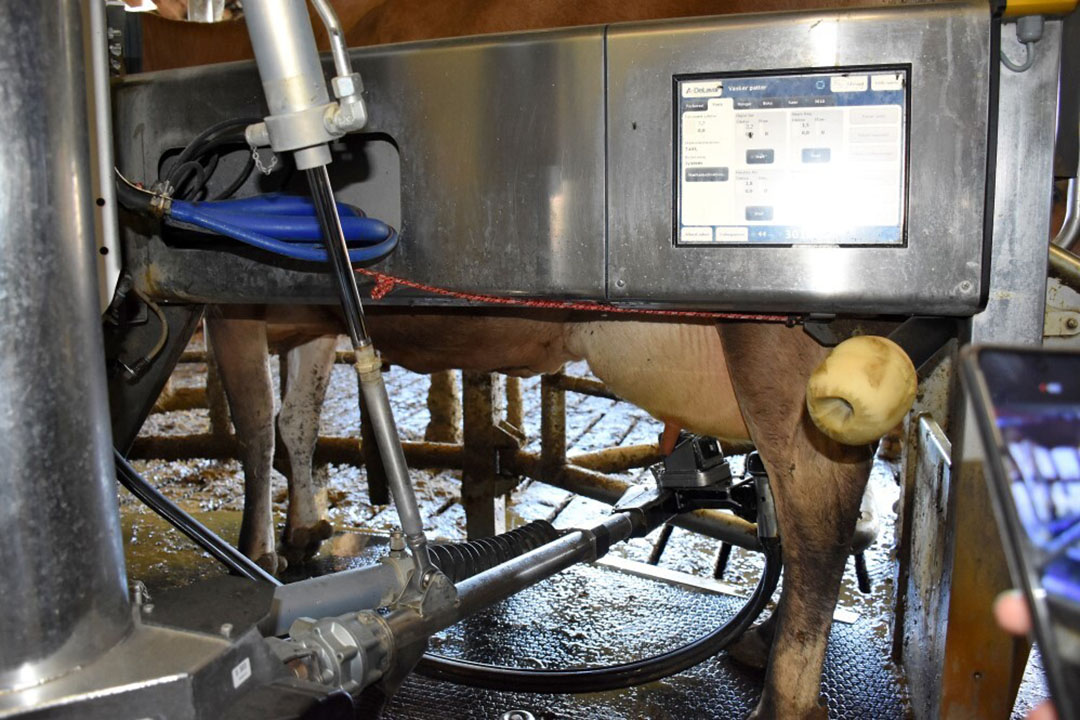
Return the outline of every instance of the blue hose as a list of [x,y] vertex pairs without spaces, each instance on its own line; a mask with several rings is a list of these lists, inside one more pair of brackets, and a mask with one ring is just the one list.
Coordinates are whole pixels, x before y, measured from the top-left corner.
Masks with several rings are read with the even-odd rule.
[[[314,213],[314,206],[307,199],[281,197],[259,200],[252,197],[241,201],[226,201],[196,204],[174,199],[169,210],[169,219],[173,222],[183,223],[229,237],[263,250],[298,260],[326,263],[328,259],[324,246],[317,241],[321,239],[321,230],[315,217],[303,217],[300,213]],[[351,263],[371,262],[383,258],[397,247],[398,237],[394,229],[378,220],[358,216],[351,210],[342,220],[347,242],[350,246],[349,255]],[[243,212],[263,206],[264,212]],[[266,212],[265,208],[273,206],[275,211]],[[306,201],[307,208],[301,211],[301,205]],[[361,248],[351,247],[355,244],[362,244]]]
[[[268,193],[251,197],[198,203],[200,208],[218,210],[230,212],[255,212],[278,215],[302,215],[315,216],[315,208],[313,202],[306,197],[281,193]],[[343,203],[337,203],[339,214],[342,218],[349,217],[363,217],[363,213],[350,206]]]
[[[322,230],[318,220],[314,216],[292,215],[280,215],[253,213],[212,211],[200,208],[205,213],[225,223],[267,236],[274,239],[297,242],[319,242],[322,238]],[[385,223],[374,219],[353,216],[341,218],[342,229],[349,243],[368,244],[380,242],[390,234],[391,230]]]

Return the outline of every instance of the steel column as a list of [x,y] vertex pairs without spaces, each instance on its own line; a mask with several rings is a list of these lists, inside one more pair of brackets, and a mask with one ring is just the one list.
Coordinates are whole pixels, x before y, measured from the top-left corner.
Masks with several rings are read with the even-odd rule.
[[116,496],[96,277],[88,111],[83,63],[83,23],[87,5],[75,0],[48,0],[38,3],[0,3],[0,127],[4,127],[6,147],[0,187],[0,355],[0,498],[0,545],[5,549],[0,580],[4,600],[0,621],[0,692],[41,683],[93,662],[122,639],[133,626],[128,601]]

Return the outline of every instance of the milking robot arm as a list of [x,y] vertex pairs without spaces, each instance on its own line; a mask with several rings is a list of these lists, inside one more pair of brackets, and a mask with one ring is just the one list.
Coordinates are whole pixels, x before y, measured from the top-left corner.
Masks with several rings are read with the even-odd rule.
[[296,168],[306,173],[356,358],[355,366],[363,399],[372,423],[406,541],[418,568],[410,588],[419,597],[424,598],[427,586],[441,574],[430,562],[422,520],[381,374],[381,363],[368,335],[357,282],[350,261],[348,245],[326,167],[332,161],[328,143],[347,132],[364,127],[367,114],[361,95],[360,75],[352,71],[345,45],[343,31],[328,1],[312,0],[331,37],[336,73],[332,83],[337,102],[330,101],[305,0],[251,0],[245,4],[245,17],[269,111],[263,122],[248,126],[245,136],[252,147],[268,144],[276,152],[293,152]]

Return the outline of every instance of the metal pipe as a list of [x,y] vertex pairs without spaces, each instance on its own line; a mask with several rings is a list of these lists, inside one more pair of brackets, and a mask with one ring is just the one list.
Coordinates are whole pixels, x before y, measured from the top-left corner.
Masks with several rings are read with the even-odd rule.
[[[568,465],[554,468],[545,464],[539,455],[519,450],[511,454],[507,452],[502,457],[502,463],[508,471],[537,479],[543,482],[599,501],[614,505],[631,485],[615,478],[581,468]],[[759,550],[761,545],[757,535],[756,525],[733,515],[714,510],[698,510],[672,519],[674,525],[748,549]]]
[[5,559],[0,566],[3,610],[0,614],[0,693],[45,682],[92,662],[125,637],[132,626],[115,486],[101,323],[99,318],[88,112],[82,35],[85,4],[76,0],[47,0],[33,3],[0,3],[0,96],[11,100],[0,104],[0,126],[5,130],[5,160],[0,169],[0,343],[4,349],[0,362],[0,542]]
[[247,26],[270,115],[285,115],[328,103],[329,96],[305,0],[249,0],[244,7],[244,18]]
[[294,151],[297,169],[309,169],[330,163],[330,153],[326,144],[331,137],[326,129],[324,115],[330,100],[305,0],[248,0],[244,7],[246,22],[269,111],[264,130],[275,151]]
[[[616,513],[592,530],[574,530],[534,550],[456,584],[458,602],[444,606],[443,610],[423,616],[410,608],[397,609],[386,616],[385,620],[394,637],[396,647],[405,648],[424,640],[432,634],[461,620],[468,616],[581,562],[587,561],[603,554],[607,546],[628,539],[635,530],[634,515],[627,513]],[[597,540],[602,534],[608,541],[598,554]]]
[[263,636],[279,636],[287,633],[293,622],[302,617],[329,617],[384,606],[400,595],[407,583],[413,563],[407,556],[397,561],[386,561],[373,565],[282,585],[276,588],[269,614],[258,623]]
[[109,42],[105,3],[93,2],[88,5],[90,14],[91,34],[93,131],[96,141],[91,145],[92,159],[95,163],[94,191],[100,202],[95,217],[95,229],[98,247],[103,248],[98,255],[100,312],[108,308],[121,273],[122,260],[116,209],[116,194],[115,190],[111,94],[109,63]]
[[1049,250],[1049,263],[1050,273],[1075,291],[1080,292],[1080,259],[1070,251],[1051,243]]
[[381,371],[381,364],[372,347],[357,349],[357,372],[360,388],[387,479],[406,541],[418,566],[417,580],[421,582],[432,568],[427,549],[427,542],[423,527],[423,521],[409,475],[408,468],[393,416]]
[[598,397],[615,400],[620,399],[605,386],[602,382],[589,378],[560,373],[553,375],[555,386],[563,390]]
[[363,308],[354,272],[348,257],[348,247],[341,227],[340,218],[325,164],[306,170],[306,174],[322,229],[339,294],[349,334],[354,350],[371,344],[364,319]]
[[238,574],[253,580],[266,582],[273,585],[282,585],[278,580],[212,531],[173,503],[145,480],[126,460],[119,452],[114,450],[117,480],[141,501],[175,528],[216,559]]
[[312,4],[326,28],[329,38],[336,74],[340,77],[351,75],[352,71],[344,30],[335,12],[327,0],[311,0]]
[[246,20],[270,113],[264,124],[274,151],[293,151],[297,167],[305,170],[332,268],[353,349],[365,408],[369,415],[401,524],[418,567],[417,580],[422,583],[431,569],[422,522],[380,370],[380,362],[372,346],[364,321],[363,308],[326,165],[330,162],[326,110],[330,108],[323,72],[316,50],[314,36],[304,0],[250,0],[245,5]]
[[1052,241],[1052,244],[1070,251],[1080,238],[1080,191],[1078,178],[1069,178],[1067,187],[1066,214],[1061,228]]

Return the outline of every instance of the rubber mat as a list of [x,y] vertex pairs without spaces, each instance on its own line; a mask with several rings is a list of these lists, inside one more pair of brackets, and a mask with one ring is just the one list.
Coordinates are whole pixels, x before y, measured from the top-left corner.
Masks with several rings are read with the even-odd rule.
[[[453,657],[525,668],[558,668],[623,662],[665,651],[716,628],[740,608],[742,600],[625,573],[601,566],[577,566],[469,619],[433,638],[430,651]],[[463,718],[497,720],[511,710],[527,710],[537,718],[626,719],[742,718],[753,708],[761,689],[761,674],[740,668],[723,653],[682,673],[651,684],[620,691],[578,695],[546,695],[482,690],[411,676],[383,714],[395,720]],[[833,623],[822,688],[832,718],[906,718],[906,699],[902,682],[888,660],[888,635],[874,619],[864,617],[851,624]]]

